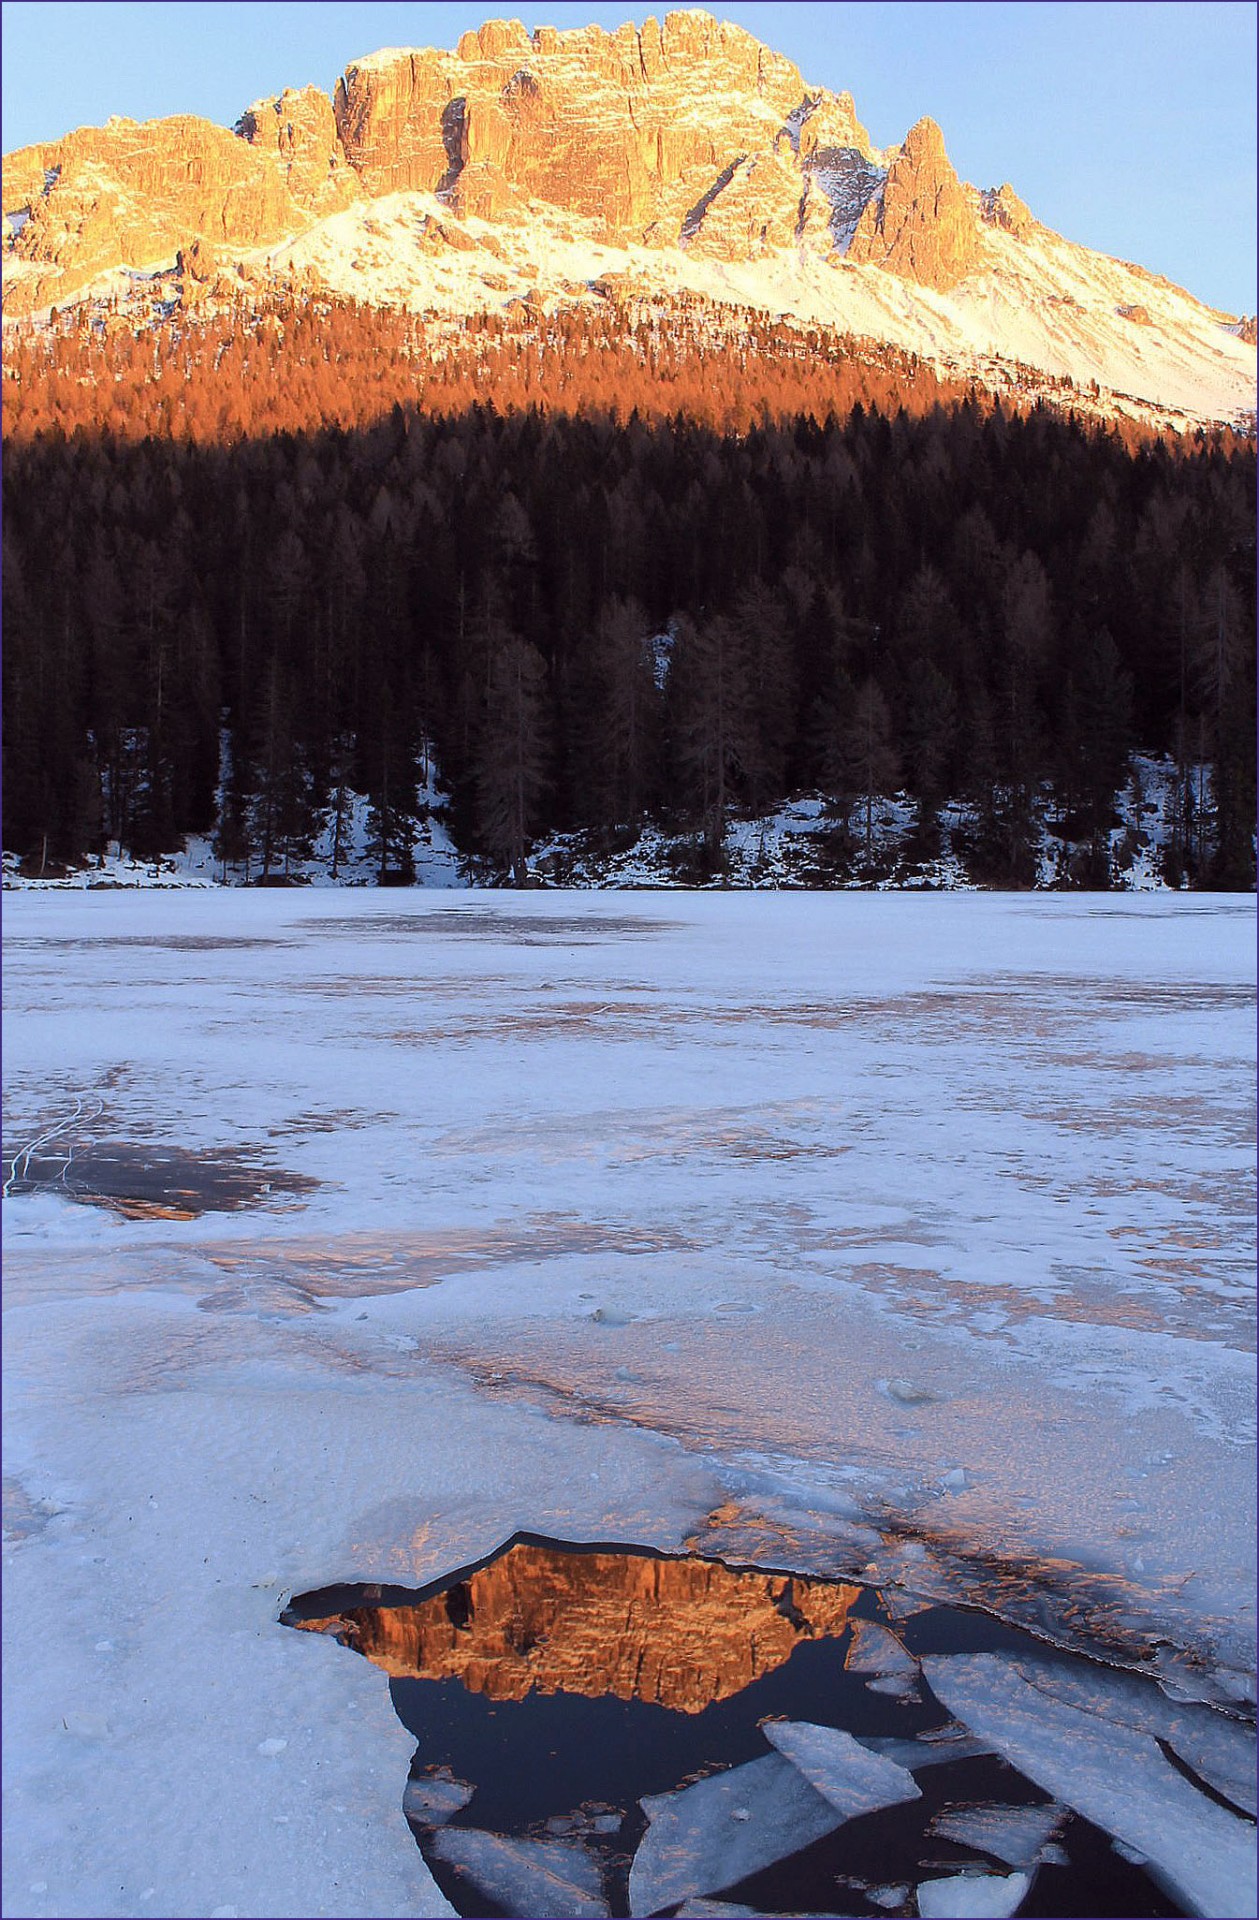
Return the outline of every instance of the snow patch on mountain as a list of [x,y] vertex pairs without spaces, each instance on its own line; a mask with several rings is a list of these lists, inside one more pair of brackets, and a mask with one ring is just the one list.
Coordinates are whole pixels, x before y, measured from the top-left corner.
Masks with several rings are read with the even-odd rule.
[[[1203,422],[1241,422],[1255,408],[1255,355],[1221,314],[1143,271],[1076,245],[1037,225],[1023,238],[993,226],[981,231],[982,269],[945,294],[841,257],[882,174],[853,151],[841,164],[830,149],[808,176],[827,200],[835,251],[829,258],[800,244],[745,261],[704,258],[684,246],[670,249],[609,243],[592,222],[534,201],[520,224],[497,224],[471,216],[459,222],[433,194],[401,191],[327,217],[295,240],[247,256],[242,264],[252,277],[325,288],[342,297],[451,317],[508,308],[536,292],[548,308],[596,301],[591,282],[616,275],[635,293],[673,299],[686,293],[901,346],[947,375],[975,376],[996,386],[1017,387],[1033,373],[1075,385],[1066,402],[1089,410],[1149,418],[1183,430]],[[1148,327],[1121,315],[1122,307],[1146,309]]]

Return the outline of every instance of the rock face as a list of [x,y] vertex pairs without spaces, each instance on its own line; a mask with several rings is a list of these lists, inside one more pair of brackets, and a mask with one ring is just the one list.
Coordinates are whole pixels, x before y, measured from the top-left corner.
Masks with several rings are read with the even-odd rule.
[[308,87],[299,91],[288,90],[273,99],[255,102],[238,121],[235,132],[252,146],[277,156],[291,196],[299,207],[320,216],[341,210],[363,194],[359,179],[346,160],[329,98],[315,87]]
[[916,122],[889,171],[881,193],[871,197],[857,223],[848,256],[854,263],[876,265],[939,291],[947,291],[974,270],[980,258],[980,238],[969,199],[947,157],[941,130],[930,117]]
[[1032,230],[1035,223],[1029,209],[1008,182],[981,195],[982,214],[985,221],[1021,238]]
[[[849,95],[807,89],[796,66],[737,27],[689,10],[608,33],[601,28],[527,31],[518,21],[493,21],[463,36],[456,51],[386,50],[347,66],[331,102],[315,88],[287,92],[247,108],[233,134],[190,116],[142,125],[117,120],[5,158],[3,200],[6,222],[5,309],[13,314],[72,299],[114,267],[140,272],[201,244],[236,255],[294,237],[360,199],[417,190],[439,195],[457,218],[518,219],[533,202],[588,223],[597,238],[692,250],[701,258],[743,262],[786,247],[841,253],[884,175]],[[885,249],[898,272],[927,248],[899,242]]]
[[841,1635],[860,1590],[791,1576],[733,1571],[716,1562],[654,1559],[641,1555],[569,1552],[519,1543],[468,1580],[413,1607],[367,1608],[304,1624],[312,1631],[335,1632],[394,1677],[459,1678],[471,1690],[499,1699],[521,1700],[531,1691],[644,1700],[693,1715],[783,1664],[802,1639]]
[[3,195],[5,216],[26,213],[12,247],[25,270],[20,277],[6,270],[6,311],[26,311],[70,299],[100,274],[121,266],[138,272],[171,262],[180,248],[190,249],[195,241],[238,248],[269,244],[309,222],[310,214],[292,197],[278,154],[263,152],[223,128],[187,115],[141,124],[117,117],[98,129],[82,129],[53,144],[22,150],[4,160]]
[[[735,247],[757,247],[762,225],[793,237],[802,182],[797,168],[773,165],[775,141],[786,135],[789,161],[810,115],[840,125],[845,141],[870,149],[848,96],[808,96],[798,69],[740,28],[688,11],[608,33],[597,27],[564,32],[542,27],[530,35],[518,21],[495,21],[463,36],[456,52],[383,52],[348,67],[335,91],[336,122],[346,154],[373,195],[411,187],[466,197],[465,172],[483,169],[476,196],[483,203],[505,195],[540,200],[603,224],[609,234],[622,239],[675,241],[689,217],[733,167],[745,166],[744,184],[761,172],[740,216],[728,196],[722,211]],[[768,199],[764,221],[755,205],[763,188]]]

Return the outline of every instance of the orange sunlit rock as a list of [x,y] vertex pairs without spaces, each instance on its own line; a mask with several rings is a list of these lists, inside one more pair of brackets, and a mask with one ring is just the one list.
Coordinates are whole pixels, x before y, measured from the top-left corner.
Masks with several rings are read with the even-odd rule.
[[309,1630],[335,1633],[394,1677],[461,1680],[472,1691],[518,1701],[534,1690],[649,1701],[677,1711],[697,1713],[785,1663],[800,1641],[842,1635],[860,1589],[776,1573],[736,1572],[716,1562],[608,1552],[576,1552],[517,1543],[489,1566],[416,1606],[365,1608],[302,1624]]

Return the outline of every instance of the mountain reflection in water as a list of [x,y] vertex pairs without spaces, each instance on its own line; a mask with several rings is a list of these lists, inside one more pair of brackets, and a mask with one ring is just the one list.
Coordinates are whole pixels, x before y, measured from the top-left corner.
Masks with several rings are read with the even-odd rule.
[[801,1641],[841,1637],[861,1589],[787,1574],[731,1569],[718,1562],[594,1550],[583,1552],[519,1541],[492,1563],[416,1604],[354,1607],[323,1617],[293,1621],[305,1629],[332,1634],[396,1678],[460,1679],[468,1690],[504,1700],[559,1693],[649,1702],[695,1715],[786,1663]]

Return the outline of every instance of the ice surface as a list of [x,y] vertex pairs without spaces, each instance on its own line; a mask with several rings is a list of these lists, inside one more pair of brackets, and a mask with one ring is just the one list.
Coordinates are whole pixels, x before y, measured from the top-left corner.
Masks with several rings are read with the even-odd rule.
[[422,1823],[434,1826],[443,1824],[470,1802],[476,1789],[471,1784],[452,1778],[448,1771],[419,1776],[408,1780],[403,1794],[403,1811],[410,1818]]
[[677,1792],[642,1799],[650,1824],[634,1858],[629,1879],[630,1914],[648,1916],[689,1896],[715,1893],[806,1847],[841,1824],[845,1816],[812,1788],[794,1765],[776,1753],[711,1776]]
[[1155,1683],[1127,1672],[1080,1661],[1040,1660],[1020,1655],[1016,1663],[1022,1677],[1053,1698],[1112,1721],[1163,1738],[1207,1783],[1253,1816],[1256,1812],[1256,1737],[1254,1726],[1244,1725],[1200,1704],[1170,1700]]
[[925,1768],[991,1753],[991,1746],[957,1727],[938,1737],[923,1735],[913,1739],[877,1736],[861,1736],[860,1743],[874,1753],[892,1761],[911,1772],[918,1772]]
[[1028,1683],[1010,1660],[994,1655],[924,1657],[923,1670],[930,1686],[945,1705],[1029,1778],[1117,1839],[1147,1855],[1153,1875],[1192,1913],[1224,1920],[1256,1913],[1255,1829],[1199,1792],[1166,1760],[1153,1738],[1058,1701]]
[[[1224,896],[493,895],[247,892],[5,894],[4,1047],[7,1152],[76,1116],[54,1146],[146,1142],[293,1171],[315,1185],[188,1221],[128,1219],[49,1191],[4,1203],[6,1568],[4,1912],[103,1913],[136,1908],[194,1920],[225,1904],[258,1916],[445,1913],[399,1806],[414,1751],[376,1670],[331,1643],[277,1625],[286,1595],[342,1579],[421,1585],[492,1552],[519,1527],[577,1540],[620,1540],[837,1572],[884,1565],[912,1586],[1070,1636],[1099,1624],[1136,1647],[1157,1641],[1168,1678],[1231,1695],[1253,1664],[1253,900]],[[945,1755],[916,1741],[891,1753],[915,1769]],[[878,1383],[907,1380],[933,1397],[902,1403]],[[939,1478],[960,1461],[971,1484],[942,1498]]]
[[569,1814],[550,1816],[546,1822],[546,1830],[553,1835],[609,1835],[619,1832],[624,1822],[624,1814],[612,1811],[598,1812],[583,1809]]
[[477,1891],[522,1920],[540,1916],[545,1920],[593,1920],[610,1912],[603,1891],[602,1869],[597,1859],[578,1842],[517,1840],[466,1827],[442,1827],[428,1839],[429,1854],[465,1874]]
[[773,1746],[801,1772],[812,1787],[845,1819],[919,1797],[921,1791],[907,1769],[884,1757],[871,1752],[846,1731],[806,1722],[766,1721],[761,1729]]
[[684,1902],[677,1910],[676,1920],[760,1920],[760,1910],[735,1904],[702,1899]]
[[948,1807],[931,1822],[931,1833],[995,1856],[1014,1868],[1030,1868],[1045,1857],[1044,1851],[1067,1817],[1067,1809],[1053,1802],[1043,1806],[980,1804]]
[[[715,1900],[695,1899],[683,1903],[676,1911],[676,1920],[764,1920],[764,1910]],[[778,1917],[778,1920],[822,1920],[821,1916],[802,1914],[788,1914]],[[824,1920],[837,1920],[828,1914]]]
[[855,1620],[845,1660],[846,1669],[853,1672],[883,1676],[898,1675],[912,1676],[918,1672],[918,1663],[895,1634],[877,1622],[866,1619]]
[[1031,1874],[1021,1872],[1006,1876],[964,1874],[919,1883],[916,1894],[919,1914],[926,1920],[945,1920],[948,1916],[960,1920],[1003,1920],[1015,1914],[1030,1889]]
[[912,1678],[905,1674],[895,1674],[872,1677],[866,1680],[866,1684],[869,1690],[890,1697],[910,1702],[918,1701],[920,1696]]

